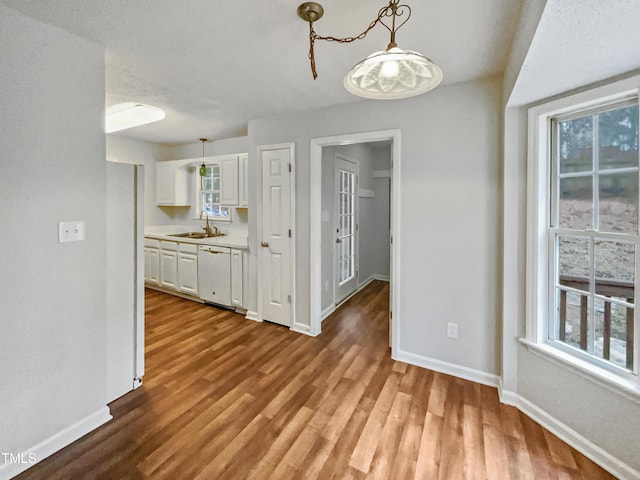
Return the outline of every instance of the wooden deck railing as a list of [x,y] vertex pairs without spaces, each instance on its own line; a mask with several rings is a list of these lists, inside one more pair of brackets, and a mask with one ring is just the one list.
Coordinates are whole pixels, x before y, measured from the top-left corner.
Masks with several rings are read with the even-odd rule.
[[[631,304],[634,300],[634,283],[628,282],[597,279],[596,284],[596,293],[609,298],[613,297],[626,299]],[[634,355],[634,309],[626,306],[626,367],[632,370]],[[611,347],[611,302],[605,300],[604,307],[603,344],[603,358],[610,361]],[[588,299],[587,295],[580,295],[580,328],[579,343],[582,350],[587,350],[588,315]],[[567,308],[567,292],[561,289],[560,298],[560,311],[559,340],[566,341]],[[589,287],[588,278],[562,275],[559,284],[587,292]]]

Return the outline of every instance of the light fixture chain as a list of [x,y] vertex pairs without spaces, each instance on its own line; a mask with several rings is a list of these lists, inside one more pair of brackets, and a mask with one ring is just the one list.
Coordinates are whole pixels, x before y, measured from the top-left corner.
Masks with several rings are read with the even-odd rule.
[[309,37],[310,43],[309,57],[312,73],[314,80],[317,79],[318,75],[316,70],[314,49],[315,39],[320,40],[331,41],[341,43],[350,43],[364,38],[381,20],[383,15],[382,10],[379,15],[368,27],[368,28],[357,36],[353,37],[345,37],[321,36],[316,33],[313,27],[313,22],[309,22],[310,29],[310,33]]
[[381,21],[381,15],[369,25],[367,29],[358,35],[354,37],[343,37],[323,36],[317,35],[311,27],[312,34],[315,38],[319,40],[332,41],[340,43],[350,43],[359,40],[363,39],[369,32],[371,30]]

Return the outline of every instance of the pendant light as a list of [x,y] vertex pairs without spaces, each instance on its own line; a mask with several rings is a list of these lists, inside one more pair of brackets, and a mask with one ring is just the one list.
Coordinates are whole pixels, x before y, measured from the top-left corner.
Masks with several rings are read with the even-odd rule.
[[201,183],[201,192],[203,189],[203,185],[204,177],[206,176],[207,172],[207,168],[204,162],[205,148],[205,142],[208,140],[205,138],[200,138],[199,140],[201,141],[202,145],[202,158],[203,158],[201,166],[199,168],[199,172]]
[[205,146],[205,142],[207,142],[207,138],[202,138],[198,139],[202,142],[202,157],[203,159],[202,164],[199,169],[199,173],[200,177],[202,177],[206,176],[207,172],[207,168],[204,162],[204,158],[205,150],[204,152]]
[[388,29],[391,35],[390,41],[385,50],[375,52],[357,64],[346,74],[343,83],[348,91],[361,97],[375,99],[397,99],[410,97],[426,93],[439,85],[443,77],[442,70],[433,62],[418,52],[400,49],[395,42],[396,31],[408,21],[411,15],[411,7],[405,4],[399,4],[399,0],[391,0],[388,5],[380,9],[377,17],[366,30],[357,36],[343,38],[317,35],[312,24],[324,15],[324,8],[316,2],[305,2],[298,7],[298,15],[310,25],[310,45],[309,56],[313,78],[318,78],[315,66],[314,41],[321,40],[348,43],[364,38],[378,23]]

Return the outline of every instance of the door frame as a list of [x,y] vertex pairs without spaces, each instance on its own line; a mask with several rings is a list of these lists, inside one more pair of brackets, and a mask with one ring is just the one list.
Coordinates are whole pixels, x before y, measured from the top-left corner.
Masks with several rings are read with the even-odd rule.
[[[337,173],[338,169],[337,165],[338,159],[344,162],[349,163],[355,166],[355,173],[356,179],[354,205],[355,227],[355,248],[357,253],[359,250],[359,231],[358,227],[359,219],[359,200],[358,196],[359,188],[359,172],[360,166],[359,161],[351,159],[340,153],[336,152],[334,156],[334,209],[335,215],[333,227],[335,231],[339,226],[339,202],[336,188],[337,182]],[[338,255],[336,246],[334,244],[333,253],[333,302],[334,307],[338,305],[338,278],[339,274],[337,265]],[[342,303],[349,299],[353,294],[357,293],[359,286],[359,256],[356,254],[354,258],[354,271],[356,286],[355,290],[340,300],[339,302]]]
[[321,173],[322,163],[322,148],[330,146],[355,144],[391,140],[391,183],[392,195],[390,208],[391,212],[391,259],[390,278],[391,282],[390,297],[390,322],[392,334],[391,339],[392,358],[399,350],[400,340],[400,332],[398,327],[401,316],[399,297],[400,287],[400,274],[398,262],[400,255],[400,223],[401,205],[400,191],[401,131],[398,129],[367,132],[326,137],[314,138],[310,140],[310,330],[310,334],[315,336],[321,333],[322,310],[321,305],[322,280],[321,247],[322,217],[322,177]]
[[[262,160],[263,152],[271,150],[289,149],[291,169],[290,180],[290,226],[292,234],[290,241],[290,252],[291,257],[290,266],[291,294],[290,313],[291,323],[290,330],[299,331],[295,313],[296,297],[296,247],[295,249],[296,230],[295,185],[296,167],[295,142],[263,145],[257,147],[257,170],[258,174],[257,191],[257,195],[260,200],[257,203],[257,238],[258,238],[256,255],[257,261],[256,269],[257,279],[257,321],[263,322],[263,289],[262,280],[263,268],[262,264],[263,258],[263,249],[259,247],[263,233],[263,206],[262,202],[263,186],[262,176],[263,178]],[[309,333],[305,331],[301,333]]]

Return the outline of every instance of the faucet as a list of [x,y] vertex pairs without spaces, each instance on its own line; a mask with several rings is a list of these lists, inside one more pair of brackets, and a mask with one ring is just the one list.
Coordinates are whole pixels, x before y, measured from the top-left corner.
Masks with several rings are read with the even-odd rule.
[[214,236],[218,234],[218,228],[214,226],[215,230],[215,234],[214,231],[213,233],[209,224],[209,216],[207,212],[203,209],[200,213],[200,220],[202,220],[203,213],[205,216],[205,225],[203,229],[208,236]]

